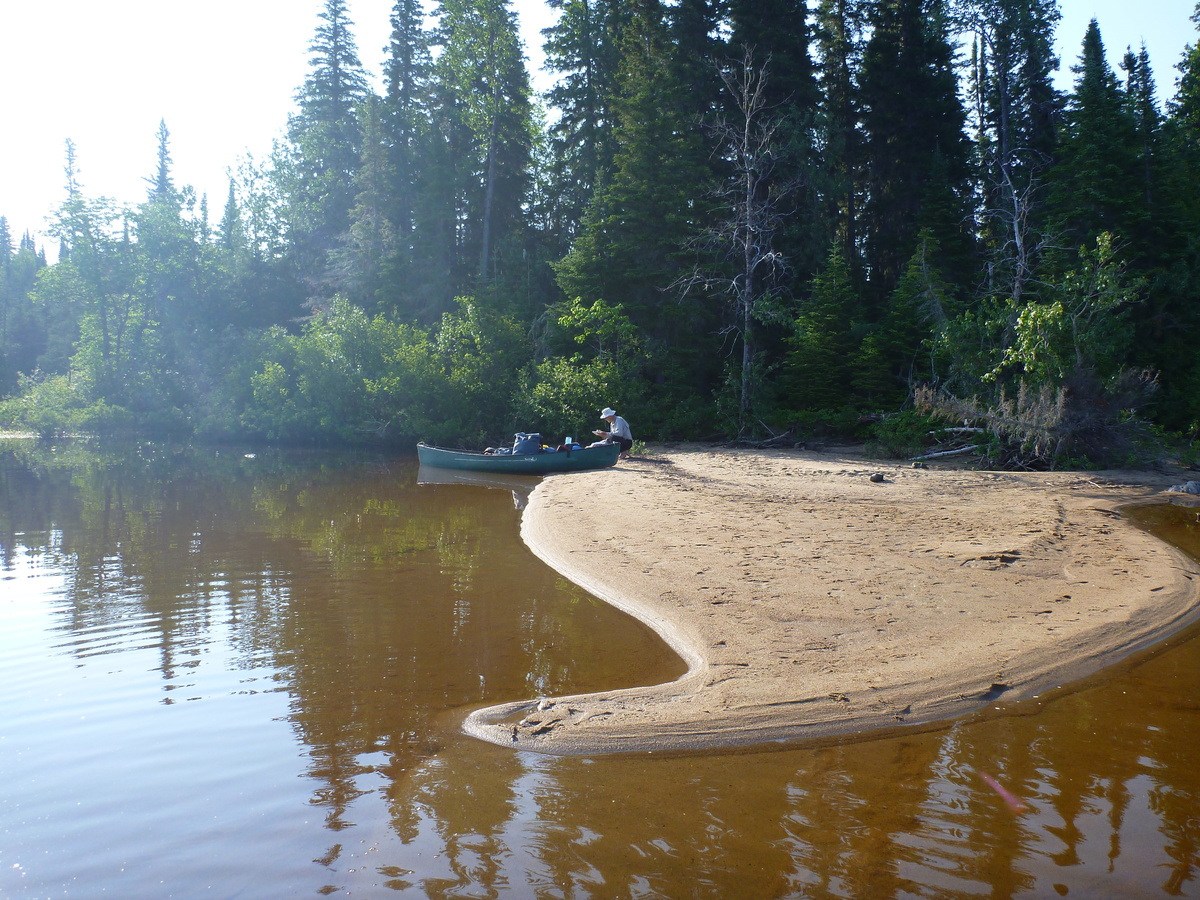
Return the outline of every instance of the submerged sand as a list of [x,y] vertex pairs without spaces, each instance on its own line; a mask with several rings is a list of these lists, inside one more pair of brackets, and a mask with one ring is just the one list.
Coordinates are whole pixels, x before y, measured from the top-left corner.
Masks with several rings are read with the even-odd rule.
[[1178,478],[1142,473],[1001,473],[930,464],[927,469],[813,452],[688,447],[665,447],[652,456],[621,462],[614,469],[545,478],[532,494],[521,533],[535,553],[567,578],[652,626],[688,662],[688,672],[676,681],[656,686],[565,697],[531,698],[473,712],[464,727],[477,737],[521,749],[576,754],[726,747],[847,735],[892,726],[930,722],[1067,684],[1153,644],[1198,617],[1200,573],[1194,560],[1131,525],[1118,511],[1122,505],[1169,498],[1160,492]]

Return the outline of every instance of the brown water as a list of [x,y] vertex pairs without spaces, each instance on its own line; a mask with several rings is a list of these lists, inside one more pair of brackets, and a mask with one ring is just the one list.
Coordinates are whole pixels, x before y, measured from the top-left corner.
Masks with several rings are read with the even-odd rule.
[[[654,635],[555,576],[521,546],[513,492],[474,485],[418,484],[413,460],[326,454],[142,451],[132,456],[17,443],[0,444],[0,898],[286,898],[323,895],[370,897],[1091,897],[1200,897],[1200,639],[1182,640],[1075,689],[920,732],[904,731],[869,741],[736,755],[562,759],[512,751],[463,737],[456,727],[467,707],[510,699],[676,678],[683,668]],[[1153,527],[1200,553],[1198,513],[1176,507],[1154,513]]]

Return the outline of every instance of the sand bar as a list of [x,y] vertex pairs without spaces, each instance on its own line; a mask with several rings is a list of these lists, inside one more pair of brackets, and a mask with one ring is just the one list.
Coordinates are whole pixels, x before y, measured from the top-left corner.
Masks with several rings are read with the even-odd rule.
[[539,557],[572,581],[653,626],[688,663],[688,672],[675,683],[568,697],[531,698],[474,711],[463,726],[476,737],[516,748],[563,754],[688,750],[859,735],[873,730],[938,721],[990,704],[1010,702],[1077,680],[1165,638],[1200,615],[1200,572],[1194,560],[1136,528],[1117,512],[1125,504],[1172,499],[1161,492],[1180,477],[1135,472],[1008,473],[929,464],[927,470],[829,453],[671,446],[605,471],[547,477],[534,491],[522,521],[522,537]]

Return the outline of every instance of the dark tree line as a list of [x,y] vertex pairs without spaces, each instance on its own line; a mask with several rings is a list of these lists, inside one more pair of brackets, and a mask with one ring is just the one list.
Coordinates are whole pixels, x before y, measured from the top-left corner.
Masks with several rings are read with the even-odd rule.
[[130,207],[87,195],[68,141],[65,197],[54,218],[55,264],[0,219],[0,389],[5,420],[23,428],[302,440],[494,440],[517,428],[579,433],[601,405],[617,405],[645,438],[783,437],[917,408],[934,415],[975,418],[1030,459],[1128,452],[1131,422],[1194,435],[1200,418],[1200,256],[1200,51],[1188,46],[1172,96],[1162,103],[1145,48],[1129,48],[1116,71],[1108,63],[1098,23],[1088,26],[1066,95],[1054,88],[1056,0],[819,0],[547,0],[560,14],[543,45],[554,84],[543,99],[532,95],[513,9],[507,0],[441,0],[429,25],[420,0],[396,0],[381,94],[362,67],[343,0],[326,0],[309,48],[310,70],[271,157],[239,163],[219,214],[172,178],[169,129],[162,123],[145,201]]

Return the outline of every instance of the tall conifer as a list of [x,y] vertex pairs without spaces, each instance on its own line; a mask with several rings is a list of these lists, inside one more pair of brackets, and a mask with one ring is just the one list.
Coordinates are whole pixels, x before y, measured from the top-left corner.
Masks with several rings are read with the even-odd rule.
[[858,84],[866,23],[866,4],[861,0],[818,0],[814,33],[816,44],[821,94],[819,127],[823,138],[824,152],[822,163],[826,202],[825,214],[840,246],[841,256],[852,273],[861,271],[861,243],[859,239],[864,165],[864,140],[860,129],[861,105]]
[[1108,64],[1098,23],[1094,18],[1087,27],[1078,64],[1072,67],[1077,79],[1068,100],[1058,162],[1053,171],[1052,210],[1072,247],[1091,247],[1102,232],[1110,232],[1123,244],[1136,235],[1144,210],[1137,168],[1138,151],[1135,123],[1116,75]]
[[325,0],[309,50],[310,72],[296,95],[300,110],[289,118],[287,154],[276,161],[277,175],[284,192],[295,264],[315,295],[326,296],[332,287],[326,280],[327,255],[348,228],[350,210],[354,201],[353,179],[359,163],[361,148],[361,130],[356,115],[357,106],[370,94],[366,75],[359,59],[345,0]]
[[969,262],[971,225],[966,194],[969,146],[964,133],[965,115],[957,93],[958,84],[948,32],[949,25],[943,0],[881,0],[871,12],[872,35],[864,52],[861,80],[866,144],[866,246],[872,294],[878,303],[893,290],[915,248],[919,228],[928,226],[952,266],[945,266],[951,278],[963,275]]
[[615,108],[618,98],[618,78],[623,40],[632,12],[629,0],[549,0],[549,5],[560,12],[557,23],[545,31],[546,68],[558,75],[546,98],[558,114],[550,127],[553,189],[557,195],[555,219],[561,222],[561,238],[569,242],[578,232],[588,202],[611,175],[615,150]]
[[657,379],[690,383],[693,392],[698,381],[695,366],[698,360],[712,360],[695,339],[713,327],[701,306],[688,311],[665,291],[686,265],[686,244],[698,231],[696,202],[709,173],[700,163],[708,155],[698,127],[672,75],[672,43],[660,0],[637,0],[632,21],[624,39],[613,176],[595,195],[585,216],[583,228],[569,255],[556,266],[559,284],[568,297],[622,304],[631,319],[645,333]]
[[469,143],[446,161],[456,168],[456,253],[470,278],[484,284],[491,278],[494,255],[503,241],[517,237],[523,224],[523,205],[529,191],[529,166],[532,150],[530,88],[515,17],[508,0],[441,0],[436,12],[439,22],[437,41],[440,48],[435,67],[438,90],[435,117]]

